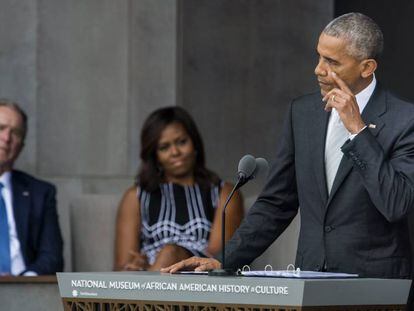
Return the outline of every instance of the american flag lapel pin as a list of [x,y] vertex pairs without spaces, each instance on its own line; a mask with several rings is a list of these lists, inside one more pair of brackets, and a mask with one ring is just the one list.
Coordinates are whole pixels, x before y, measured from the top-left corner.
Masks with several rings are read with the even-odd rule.
[[376,125],[374,124],[369,124],[368,127],[374,129],[376,128]]

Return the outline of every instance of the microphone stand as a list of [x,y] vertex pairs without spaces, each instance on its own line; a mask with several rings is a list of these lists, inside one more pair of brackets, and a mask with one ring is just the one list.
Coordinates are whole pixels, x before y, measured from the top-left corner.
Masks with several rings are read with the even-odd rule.
[[223,207],[222,216],[222,252],[221,256],[222,268],[220,269],[214,269],[209,271],[208,274],[210,276],[235,276],[237,272],[233,269],[229,268],[225,268],[225,227],[226,209],[229,202],[234,194],[235,191],[247,181],[245,177],[241,175],[240,175],[236,184],[235,185],[227,198]]

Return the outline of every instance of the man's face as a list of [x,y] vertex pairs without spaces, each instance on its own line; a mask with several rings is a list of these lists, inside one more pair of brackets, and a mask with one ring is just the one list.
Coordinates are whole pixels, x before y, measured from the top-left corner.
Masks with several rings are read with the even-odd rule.
[[3,106],[0,106],[0,167],[4,170],[8,170],[12,168],[14,162],[17,158],[23,146],[24,133],[23,132],[23,121],[21,115],[16,111],[11,108]]
[[361,75],[363,68],[361,61],[349,55],[346,48],[347,44],[346,40],[342,38],[338,38],[321,33],[317,47],[317,52],[319,56],[319,60],[315,70],[315,74],[317,77],[320,87],[322,96],[324,96],[333,88],[338,87],[332,78],[331,72],[335,72],[348,86],[353,93],[356,94],[364,88],[366,83]]

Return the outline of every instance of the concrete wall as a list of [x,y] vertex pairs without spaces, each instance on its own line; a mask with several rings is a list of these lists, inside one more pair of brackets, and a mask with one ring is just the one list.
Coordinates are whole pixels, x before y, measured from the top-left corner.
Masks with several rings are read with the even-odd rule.
[[26,147],[26,151],[21,154],[19,161],[20,166],[31,171],[35,171],[37,164],[37,130],[36,126],[38,117],[36,101],[37,91],[37,81],[36,77],[37,71],[36,64],[37,48],[37,6],[35,1],[24,1],[2,0],[0,14],[0,98],[11,98],[20,103],[30,117],[28,124],[29,130],[27,136]]
[[[180,46],[183,54],[181,67],[182,103],[196,118],[204,136],[208,154],[209,165],[227,179],[233,178],[237,162],[246,152],[272,159],[286,109],[292,98],[315,90],[317,86],[313,71],[316,61],[315,48],[320,31],[333,15],[333,5],[331,1],[309,1],[305,0],[287,1],[262,0],[256,1],[214,1],[183,1],[182,18],[182,37]],[[248,190],[248,194],[256,192]]]
[[[232,180],[239,158],[246,153],[272,158],[284,113],[290,98],[316,88],[312,72],[316,61],[314,50],[318,33],[333,14],[332,1],[233,0],[125,0],[121,1],[101,0],[23,0],[19,1],[1,0],[0,17],[0,97],[8,97],[19,101],[29,114],[29,134],[26,147],[18,163],[19,168],[54,182],[58,187],[59,211],[66,244],[66,270],[71,270],[68,202],[82,194],[118,194],[131,184],[138,165],[138,137],[143,120],[153,109],[167,105],[182,105],[194,115],[205,140],[209,166],[226,179]],[[268,258],[281,266],[291,261],[293,251],[286,255],[272,255]],[[245,195],[252,198],[262,186],[257,183],[245,186]],[[295,239],[288,238],[289,245],[295,245]]]
[[143,119],[157,107],[176,104],[176,1],[152,0],[128,1],[94,0],[83,1],[41,0],[1,1],[0,24],[0,97],[11,98],[21,103],[29,115],[29,133],[26,146],[16,166],[55,183],[58,188],[59,214],[65,241],[66,270],[71,270],[69,222],[68,204],[73,198],[85,193],[121,193],[131,184],[138,165],[138,138]]

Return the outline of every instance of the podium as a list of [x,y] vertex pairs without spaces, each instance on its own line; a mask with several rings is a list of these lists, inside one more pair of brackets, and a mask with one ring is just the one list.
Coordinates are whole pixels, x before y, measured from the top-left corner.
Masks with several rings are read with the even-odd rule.
[[334,310],[338,311],[349,310],[404,310],[412,280],[359,278],[347,279],[305,279],[254,277],[213,277],[205,275],[162,274],[154,272],[103,272],[101,273],[58,273],[57,277],[64,310],[99,310],[176,311],[299,311]]

